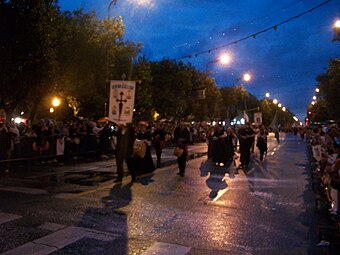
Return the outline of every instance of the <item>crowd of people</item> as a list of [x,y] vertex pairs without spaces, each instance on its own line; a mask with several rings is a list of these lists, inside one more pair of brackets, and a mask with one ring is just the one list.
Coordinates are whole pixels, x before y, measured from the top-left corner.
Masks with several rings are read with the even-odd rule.
[[[107,158],[115,154],[117,146],[118,131],[119,127],[117,125],[106,120],[99,121],[79,119],[66,122],[58,122],[49,119],[45,119],[35,124],[20,122],[21,123],[9,122],[1,118],[0,125],[0,168],[7,168],[10,162],[22,160],[31,160],[38,163],[47,162],[51,160],[56,161],[60,164],[70,159],[95,155],[98,159]],[[157,157],[157,167],[161,167],[161,151],[163,147],[172,144],[176,127],[176,123],[170,122],[159,122],[157,123],[148,123],[147,129],[152,135],[150,144],[155,149]],[[192,144],[199,141],[204,141],[206,136],[206,129],[198,123],[192,124],[187,123],[186,126],[189,132],[188,139],[188,144]],[[132,126],[135,134],[139,127],[137,125]]]
[[258,148],[260,155],[260,161],[263,161],[268,148],[267,143],[267,138],[270,132],[274,132],[279,144],[279,140],[279,132],[263,125],[259,126],[253,125],[249,123],[245,123],[245,125],[231,126],[225,129],[223,126],[211,127],[208,133],[208,158],[210,158],[218,165],[223,166],[231,163],[234,159],[235,151],[240,152],[240,164],[237,168],[247,170],[250,161],[250,157],[256,147]]
[[[322,192],[325,196],[325,203],[330,215],[339,215],[340,211],[339,199],[340,181],[340,133],[339,129],[337,125],[332,124],[332,125],[319,126],[312,129],[306,130],[307,134],[306,138],[310,143],[312,150],[313,160],[315,164],[314,174],[319,176],[321,186],[319,192]],[[300,139],[304,139],[302,135]]]
[[[179,175],[184,177],[185,169],[185,163],[188,156],[188,145],[198,142],[208,141],[208,154],[214,161],[226,164],[232,161],[238,143],[241,156],[241,163],[240,167],[247,168],[249,162],[250,150],[254,151],[255,143],[261,151],[261,161],[266,150],[266,139],[268,132],[265,128],[255,129],[250,125],[229,127],[226,129],[220,125],[215,126],[199,123],[183,123],[165,122],[149,123],[141,121],[133,125],[116,125],[106,120],[102,121],[84,120],[79,119],[68,122],[56,122],[52,120],[46,119],[32,126],[30,123],[0,122],[0,168],[9,168],[9,163],[18,160],[30,160],[38,164],[53,161],[61,165],[72,158],[76,159],[80,157],[95,156],[99,159],[108,158],[114,155],[117,161],[117,181],[121,180],[123,175],[123,162],[125,161],[130,169],[134,169],[131,174],[133,180],[137,174],[151,172],[156,168],[162,166],[161,158],[163,147],[169,145],[177,147]],[[134,140],[142,140],[146,145],[145,156],[139,158],[133,155]],[[151,150],[155,151],[157,162],[154,167],[151,157]],[[262,135],[257,135],[258,140],[256,144],[254,135],[258,133]],[[129,137],[126,137],[125,132],[127,132]]]

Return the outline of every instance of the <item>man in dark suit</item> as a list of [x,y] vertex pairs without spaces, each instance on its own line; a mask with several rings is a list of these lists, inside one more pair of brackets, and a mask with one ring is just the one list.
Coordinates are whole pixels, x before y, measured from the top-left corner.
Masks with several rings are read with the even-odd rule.
[[245,170],[249,169],[248,168],[249,160],[250,162],[251,149],[255,135],[255,133],[250,124],[251,123],[246,123],[245,126],[240,128],[238,132],[240,145],[240,160],[241,164],[240,164],[239,168],[243,168]]
[[175,143],[177,147],[183,149],[183,153],[179,156],[177,156],[177,161],[179,170],[178,174],[182,177],[184,177],[186,165],[186,161],[188,156],[188,145],[190,141],[190,133],[188,129],[184,123],[180,121],[180,123],[176,128],[174,132],[174,143]]
[[119,125],[116,134],[117,139],[116,154],[117,176],[117,177],[114,182],[121,182],[123,177],[123,167],[124,161],[125,161],[128,167],[129,172],[131,176],[131,182],[134,182],[136,179],[136,175],[135,170],[133,166],[132,159],[133,149],[133,145],[135,138],[134,130],[132,124],[129,124],[125,125]]

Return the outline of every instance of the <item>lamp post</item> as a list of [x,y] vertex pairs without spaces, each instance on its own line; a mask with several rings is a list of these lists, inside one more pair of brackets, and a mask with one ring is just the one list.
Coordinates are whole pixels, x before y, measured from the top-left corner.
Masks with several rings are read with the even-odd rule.
[[[240,80],[241,80],[245,82],[250,82],[252,78],[251,74],[250,74],[247,72],[245,73],[238,78],[236,79],[236,83],[237,85]],[[244,98],[244,99],[245,112],[249,111],[247,109],[246,98]],[[243,85],[241,82],[240,87],[243,87]]]
[[54,106],[50,108],[50,113],[55,113],[56,111],[56,107],[57,109],[58,105],[59,107],[61,102],[59,98],[55,97],[52,99],[52,106]]
[[112,4],[116,5],[117,1],[118,0],[115,0],[111,1],[108,7],[108,20],[110,20],[110,11]]
[[[106,67],[106,81],[108,90],[107,95],[109,94],[110,88],[109,70],[109,58],[108,47],[109,35],[105,44],[106,52],[107,56]],[[110,11],[113,4],[115,6],[117,2],[117,0],[114,0],[110,2],[108,6],[108,13],[107,17],[109,23],[110,20]],[[108,103],[109,102],[105,101],[104,106],[104,116],[106,116],[107,112]]]
[[333,41],[339,41],[340,39],[340,19],[337,19],[334,23],[333,28],[334,32],[334,36]]

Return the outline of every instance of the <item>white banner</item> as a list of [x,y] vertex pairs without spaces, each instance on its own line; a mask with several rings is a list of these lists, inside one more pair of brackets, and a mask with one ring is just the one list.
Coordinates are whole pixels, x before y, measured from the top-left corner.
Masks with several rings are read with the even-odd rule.
[[262,124],[262,112],[254,112],[254,122],[257,126],[261,126]]
[[110,93],[109,108],[109,112],[108,116],[109,120],[118,124],[122,124],[131,123],[132,121],[134,105],[135,97],[135,90],[136,86],[135,81],[125,81],[112,80],[110,83]]
[[312,146],[312,150],[313,156],[318,162],[322,159],[322,154],[320,153],[322,153],[321,149],[321,145],[314,145],[316,146]]

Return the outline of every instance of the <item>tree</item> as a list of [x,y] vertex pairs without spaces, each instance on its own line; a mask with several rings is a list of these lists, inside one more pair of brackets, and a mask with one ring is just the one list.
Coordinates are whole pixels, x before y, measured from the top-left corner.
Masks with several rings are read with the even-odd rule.
[[153,102],[151,82],[152,82],[151,67],[150,63],[145,57],[141,57],[135,65],[133,76],[136,81],[135,107],[137,110],[134,115],[135,118],[138,119],[142,117],[142,116],[147,118],[147,120],[151,119],[151,115],[154,110],[154,106]]
[[38,106],[43,94],[50,86],[52,72],[55,66],[58,32],[59,8],[56,0],[51,0],[47,1],[43,0],[14,0],[0,2],[0,39],[0,67],[2,71],[0,75],[0,93],[4,101],[5,107],[8,112],[13,113],[17,108],[21,108],[27,105],[31,108],[31,115],[35,115]]
[[335,60],[330,60],[328,69],[326,73],[318,76],[317,78],[318,84],[317,86],[320,90],[319,94],[319,98],[316,104],[311,108],[314,112],[313,116],[313,120],[321,121],[327,119],[334,119],[338,121],[340,120],[340,108],[338,95],[340,94],[340,59],[333,59]]
[[164,59],[162,61],[156,62],[151,63],[152,76],[151,87],[151,91],[153,100],[154,108],[160,115],[163,118],[168,118],[183,119],[186,105],[187,92],[190,87],[191,82],[191,74],[187,71],[187,67],[182,62],[178,63],[177,62]]
[[137,56],[140,46],[130,42],[125,42],[121,39],[124,33],[124,26],[121,19],[98,20],[94,11],[90,13],[83,13],[81,9],[71,12],[65,12],[63,15],[63,36],[58,48],[58,65],[55,75],[53,93],[58,93],[65,98],[76,98],[79,108],[77,110],[81,116],[98,118],[107,114],[109,94],[109,80],[131,79],[133,64],[133,59]]

